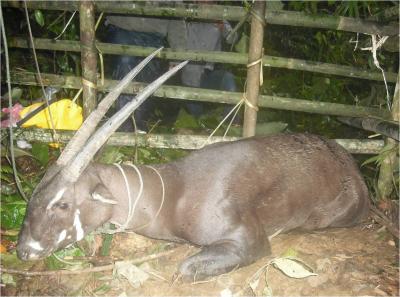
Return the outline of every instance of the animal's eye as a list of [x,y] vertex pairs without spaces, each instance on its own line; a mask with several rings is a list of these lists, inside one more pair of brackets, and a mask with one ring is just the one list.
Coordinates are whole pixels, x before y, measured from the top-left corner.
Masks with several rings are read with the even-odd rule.
[[60,209],[65,210],[69,208],[69,204],[65,202],[59,202],[55,204],[56,207]]

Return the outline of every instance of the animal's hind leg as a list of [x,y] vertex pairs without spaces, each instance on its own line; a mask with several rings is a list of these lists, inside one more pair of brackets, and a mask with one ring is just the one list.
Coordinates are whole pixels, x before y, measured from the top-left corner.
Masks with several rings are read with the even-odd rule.
[[218,275],[224,273],[229,272],[235,268],[247,265],[264,256],[270,254],[270,246],[268,241],[265,236],[259,238],[255,238],[246,236],[244,237],[239,237],[240,240],[221,240],[203,248],[202,251],[186,259],[179,267],[179,271],[185,281],[194,281],[201,280],[210,276]]

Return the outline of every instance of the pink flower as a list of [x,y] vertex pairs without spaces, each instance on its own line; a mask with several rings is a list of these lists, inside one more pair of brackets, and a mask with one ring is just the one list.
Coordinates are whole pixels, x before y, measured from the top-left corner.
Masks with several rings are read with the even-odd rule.
[[11,125],[15,126],[15,125],[20,119],[20,113],[23,108],[22,104],[16,103],[13,107],[9,108],[2,108],[2,112],[8,114],[9,114],[8,119],[1,121],[0,126],[2,128],[8,127]]

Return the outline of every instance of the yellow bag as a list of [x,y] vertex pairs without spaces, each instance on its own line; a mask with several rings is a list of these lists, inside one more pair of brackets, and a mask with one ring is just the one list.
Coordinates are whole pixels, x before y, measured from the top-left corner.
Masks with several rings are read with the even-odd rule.
[[[52,128],[48,109],[50,108],[51,114],[55,129],[72,130],[77,130],[81,125],[83,121],[82,108],[78,105],[73,102],[69,99],[62,99],[58,101],[51,104],[49,108],[45,108],[22,125],[23,128],[34,126],[47,129]],[[28,114],[40,106],[46,103],[35,103],[21,110],[20,115],[22,119]]]

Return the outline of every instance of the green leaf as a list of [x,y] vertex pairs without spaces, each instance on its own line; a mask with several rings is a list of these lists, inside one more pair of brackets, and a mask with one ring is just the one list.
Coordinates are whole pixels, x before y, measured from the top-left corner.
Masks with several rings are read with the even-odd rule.
[[104,149],[101,154],[101,157],[99,158],[99,162],[109,164],[122,162],[124,158],[124,154],[121,152],[119,147],[110,146],[105,148]]
[[57,258],[52,255],[51,255],[44,260],[47,268],[50,270],[57,270],[65,267],[66,265],[58,260]]
[[297,252],[296,250],[292,248],[288,248],[281,256],[283,258],[291,257],[292,258],[296,257],[298,253]]
[[[56,270],[67,267],[78,265],[82,265],[84,263],[80,262],[75,262],[68,260],[61,261],[56,257],[63,259],[67,257],[84,256],[84,254],[80,248],[73,246],[71,246],[71,247],[60,250],[54,253],[50,256],[45,259],[46,266],[51,270]],[[55,254],[57,257],[53,255]],[[71,265],[68,264],[70,263]]]
[[8,204],[2,203],[0,211],[1,217],[1,228],[8,229],[15,229],[19,228],[22,224],[26,208],[26,204]]
[[9,174],[13,173],[13,170],[11,166],[9,165],[4,165],[2,164],[1,168],[1,172],[2,174],[7,173],[11,173]]
[[247,53],[249,48],[249,37],[244,33],[243,32],[240,39],[237,43],[234,48],[235,48],[235,51],[239,53]]
[[187,113],[184,109],[181,109],[178,116],[174,126],[176,128],[183,128],[192,129],[199,128],[199,125],[195,118],[191,115]]
[[41,10],[35,10],[34,14],[36,22],[42,27],[44,26],[45,22],[43,14]]
[[361,166],[362,167],[371,163],[381,163],[381,162],[383,159],[381,155],[378,155],[374,156],[370,158],[369,158],[362,163]]
[[110,252],[111,244],[112,244],[113,234],[104,234],[102,235],[103,239],[103,242],[100,253],[102,257],[103,256],[109,256]]
[[49,149],[47,144],[41,143],[33,143],[32,148],[32,154],[43,166],[47,165],[48,161],[49,161]]
[[11,274],[3,273],[2,272],[1,279],[2,284],[14,286],[15,288],[16,284],[16,283],[12,275]]
[[371,163],[376,163],[379,167],[383,161],[395,150],[396,150],[396,146],[391,144],[387,144],[379,153],[379,154],[370,158],[369,158],[362,163],[361,166],[364,166]]
[[105,294],[111,290],[113,288],[110,285],[104,284],[96,288],[93,292],[97,294],[97,295],[104,294]]
[[[18,101],[20,100],[23,93],[22,89],[17,87],[16,88],[12,88],[11,93],[11,97],[13,102]],[[7,93],[2,96],[2,97],[7,99],[8,100],[9,93]]]
[[[26,156],[33,157],[30,153],[25,150],[21,149],[17,147],[14,147],[14,155],[16,158],[22,156]],[[2,144],[1,146],[1,157],[11,156],[10,155],[10,153],[8,149],[6,149]]]
[[138,152],[140,153],[140,157],[142,160],[149,161],[149,159],[150,159],[152,155],[149,149],[145,148],[138,148]]

